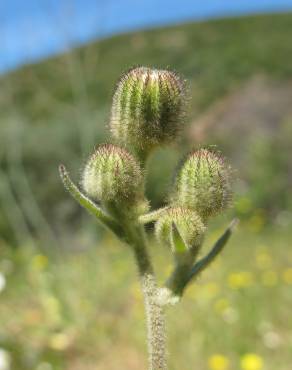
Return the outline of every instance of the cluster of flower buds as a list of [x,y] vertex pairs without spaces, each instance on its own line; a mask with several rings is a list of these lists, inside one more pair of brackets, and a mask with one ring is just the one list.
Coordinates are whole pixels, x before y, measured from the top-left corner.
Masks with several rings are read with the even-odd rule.
[[[231,197],[231,188],[230,184],[231,170],[219,154],[207,149],[201,149],[191,152],[182,163],[177,173],[168,203],[165,207],[149,213],[147,200],[144,193],[146,160],[154,148],[175,142],[183,128],[186,96],[184,82],[175,72],[139,67],[132,69],[123,75],[117,85],[113,98],[110,122],[111,133],[116,143],[99,145],[89,158],[83,170],[81,183],[84,193],[72,182],[64,166],[60,165],[60,174],[66,188],[76,200],[120,238],[132,247],[140,273],[148,321],[149,357],[150,369],[167,369],[164,354],[164,323],[162,315],[162,306],[177,303],[190,281],[208,266],[221,251],[228,240],[236,223],[232,223],[206,256],[197,261],[198,254],[201,248],[209,219],[218,214],[228,207]],[[155,220],[155,234],[158,241],[168,246],[172,252],[174,261],[174,268],[162,289],[157,286],[150,257],[148,255],[145,235],[147,230],[142,225]]]
[[[149,221],[148,204],[144,194],[145,162],[150,152],[156,147],[174,142],[183,128],[184,107],[186,98],[184,81],[175,73],[165,70],[160,70],[143,67],[136,67],[124,74],[118,82],[113,98],[110,122],[111,132],[117,144],[105,144],[98,147],[89,159],[83,171],[82,186],[86,195],[78,193],[78,189],[62,173],[67,187],[79,202],[92,210],[116,230],[120,230],[118,224],[122,224],[124,220],[135,219],[137,223],[141,217]],[[170,247],[175,256],[180,256],[178,261],[189,259],[193,262],[201,246],[208,220],[228,207],[231,197],[231,188],[230,184],[231,170],[219,154],[207,149],[200,149],[190,153],[182,163],[177,173],[172,192],[169,198],[169,203],[165,209],[152,212],[155,216],[155,233],[158,240]],[[180,237],[174,237],[175,231]],[[102,208],[107,212],[102,214]],[[114,218],[109,219],[106,214]],[[101,209],[96,209],[101,204]]]
[[[113,98],[110,123],[111,133],[119,146],[110,144],[99,146],[89,159],[83,172],[82,182],[83,188],[87,195],[94,200],[106,205],[115,204],[124,207],[128,210],[139,203],[148,204],[144,199],[144,173],[142,169],[149,154],[154,148],[175,141],[183,126],[183,122],[185,99],[185,85],[183,80],[175,73],[165,70],[160,70],[143,67],[138,67],[132,69],[123,75],[117,85]],[[230,183],[230,170],[221,157],[215,153],[206,149],[201,149],[191,153],[186,159],[178,171],[168,209],[158,218],[155,229],[158,240],[171,246],[171,236],[173,223],[178,228],[188,250],[197,248],[202,242],[206,223],[210,217],[218,214],[228,206],[231,194]],[[140,213],[145,211],[148,207],[139,207]]]

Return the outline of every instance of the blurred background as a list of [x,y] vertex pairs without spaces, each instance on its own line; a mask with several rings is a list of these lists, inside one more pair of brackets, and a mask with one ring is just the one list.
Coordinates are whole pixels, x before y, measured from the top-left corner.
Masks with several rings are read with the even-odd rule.
[[[163,205],[172,182],[173,172],[179,160],[188,149],[205,144],[216,145],[236,171],[234,207],[211,224],[203,251],[208,249],[235,215],[240,218],[240,226],[221,257],[188,291],[181,304],[168,312],[169,328],[170,369],[231,370],[290,370],[292,361],[292,249],[292,42],[292,0],[286,0],[194,0],[170,1],[98,0],[3,0],[0,8],[0,370],[87,370],[146,369],[146,355],[143,304],[130,251],[102,228],[75,203],[64,190],[59,178],[57,168],[60,162],[65,163],[78,184],[84,162],[96,144],[109,141],[108,120],[114,86],[121,73],[134,65],[174,69],[188,80],[189,93],[188,122],[181,144],[155,153],[150,160],[147,193],[153,208]],[[170,252],[158,246],[152,241],[151,248],[159,278],[162,282],[172,268]]]

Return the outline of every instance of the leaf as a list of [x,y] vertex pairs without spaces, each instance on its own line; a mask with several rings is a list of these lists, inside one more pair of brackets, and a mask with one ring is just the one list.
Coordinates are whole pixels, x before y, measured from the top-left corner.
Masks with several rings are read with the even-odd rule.
[[200,273],[210,265],[220,253],[222,251],[233,232],[235,227],[238,223],[238,219],[234,219],[226,230],[214,245],[210,252],[204,257],[195,264],[191,270],[189,277],[189,281]]
[[173,252],[177,253],[178,254],[184,253],[189,250],[181,235],[175,223],[173,222],[172,221],[171,238],[171,242],[173,250]]
[[169,207],[167,206],[162,208],[161,208],[157,210],[153,211],[143,215],[139,216],[139,223],[144,224],[146,224],[157,220]]
[[120,237],[124,236],[123,235],[122,229],[116,221],[108,215],[97,205],[83,194],[78,188],[72,181],[64,165],[60,165],[59,168],[60,175],[65,188],[68,190],[71,195],[80,205],[86,209],[92,214],[100,221],[109,228],[116,234]]

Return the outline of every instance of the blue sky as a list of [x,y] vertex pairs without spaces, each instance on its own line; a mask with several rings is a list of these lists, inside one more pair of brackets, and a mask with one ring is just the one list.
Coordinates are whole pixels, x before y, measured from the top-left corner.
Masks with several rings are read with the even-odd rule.
[[34,62],[48,56],[53,55],[90,40],[108,36],[118,33],[143,28],[147,28],[186,21],[245,14],[282,11],[292,11],[292,0],[24,0],[0,0],[0,73],[17,67],[23,64]]

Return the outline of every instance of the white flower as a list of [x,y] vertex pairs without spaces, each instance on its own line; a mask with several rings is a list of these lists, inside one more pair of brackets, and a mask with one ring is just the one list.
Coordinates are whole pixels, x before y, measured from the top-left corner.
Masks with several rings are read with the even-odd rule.
[[[3,291],[6,285],[6,279],[4,275],[0,272],[0,292]],[[1,366],[0,369],[1,370]]]
[[[10,370],[10,366],[11,360],[10,354],[5,350],[1,348],[0,349],[0,370]],[[2,276],[1,274],[0,276]]]

